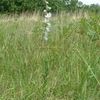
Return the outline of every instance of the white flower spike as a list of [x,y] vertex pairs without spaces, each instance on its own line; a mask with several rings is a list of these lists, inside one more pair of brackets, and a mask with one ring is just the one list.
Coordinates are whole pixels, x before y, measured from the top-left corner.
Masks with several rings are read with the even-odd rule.
[[46,8],[47,9],[44,9],[45,16],[44,20],[45,26],[44,39],[46,41],[48,41],[48,34],[50,31],[51,26],[50,19],[52,15],[50,11],[51,9],[50,5],[49,7],[49,2],[46,0],[45,0]]

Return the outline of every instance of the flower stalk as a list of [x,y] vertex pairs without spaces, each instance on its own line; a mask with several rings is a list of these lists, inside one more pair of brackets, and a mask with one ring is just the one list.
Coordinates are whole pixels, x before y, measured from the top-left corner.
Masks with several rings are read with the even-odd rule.
[[45,41],[48,41],[48,35],[50,31],[51,26],[50,19],[52,15],[50,11],[51,9],[50,5],[49,7],[49,2],[46,0],[44,0],[46,5],[46,9],[45,7],[44,12],[45,15],[44,18],[45,16],[44,21],[45,25],[44,38]]

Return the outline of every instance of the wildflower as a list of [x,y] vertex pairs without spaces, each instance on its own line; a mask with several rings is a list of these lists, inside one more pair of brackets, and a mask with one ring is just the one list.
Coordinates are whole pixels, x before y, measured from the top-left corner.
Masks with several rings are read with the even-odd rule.
[[45,16],[44,20],[45,26],[44,38],[46,42],[48,39],[48,33],[50,32],[51,22],[50,24],[50,19],[52,15],[50,11],[51,9],[50,5],[49,7],[49,2],[46,0],[45,0],[46,8],[47,9],[44,9]]
[[46,17],[44,20],[44,23],[48,23],[49,21]]
[[50,22],[49,21],[46,17],[44,20],[45,25],[46,24]]
[[50,32],[50,28],[48,27],[46,27],[46,31],[49,32]]
[[47,9],[50,10],[51,10],[51,7],[47,6]]
[[48,27],[51,27],[51,23],[47,22],[49,23],[47,23]]
[[45,17],[46,18],[50,18],[52,15],[50,12],[46,14]]
[[48,38],[48,34],[45,30],[45,34],[44,38],[47,42]]
[[44,14],[45,13],[48,11],[44,10]]
[[49,4],[49,2],[45,0],[45,3],[48,4]]

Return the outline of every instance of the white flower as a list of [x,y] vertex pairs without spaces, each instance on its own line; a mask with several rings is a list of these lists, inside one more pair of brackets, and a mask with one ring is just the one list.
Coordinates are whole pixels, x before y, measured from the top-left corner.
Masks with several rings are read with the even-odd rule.
[[48,4],[50,3],[46,0],[45,0],[46,8],[47,9],[44,9],[45,16],[44,21],[45,25],[44,38],[46,42],[48,39],[48,34],[50,31],[51,26],[50,19],[51,15],[52,17],[51,11],[50,13],[51,8]]
[[47,12],[44,8],[44,13],[46,13]]
[[51,23],[49,22],[47,23],[48,27],[51,27]]
[[49,23],[49,19],[45,18],[44,21],[44,23]]
[[51,7],[47,6],[47,9],[50,10],[51,10]]
[[49,32],[50,32],[50,28],[48,27],[46,27],[46,31]]
[[45,36],[44,38],[46,42],[48,39],[49,38]]
[[45,31],[45,35],[44,38],[47,42],[48,38],[48,32]]
[[52,15],[50,12],[46,14],[45,17],[46,18],[50,18]]
[[49,4],[49,2],[45,0],[45,3],[48,4]]

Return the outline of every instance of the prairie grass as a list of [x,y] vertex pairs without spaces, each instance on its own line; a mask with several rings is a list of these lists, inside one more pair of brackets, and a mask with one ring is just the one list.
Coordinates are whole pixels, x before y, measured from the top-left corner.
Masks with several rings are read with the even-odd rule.
[[95,15],[86,17],[81,17],[83,16],[78,17],[74,15],[71,17],[64,13],[53,16],[51,20],[52,25],[52,29],[49,35],[49,39],[46,43],[43,39],[44,26],[42,20],[43,22],[43,17],[39,16],[39,14],[36,14],[29,16],[24,15],[20,16],[0,16],[0,100],[99,100],[100,98],[100,20],[99,15]]

